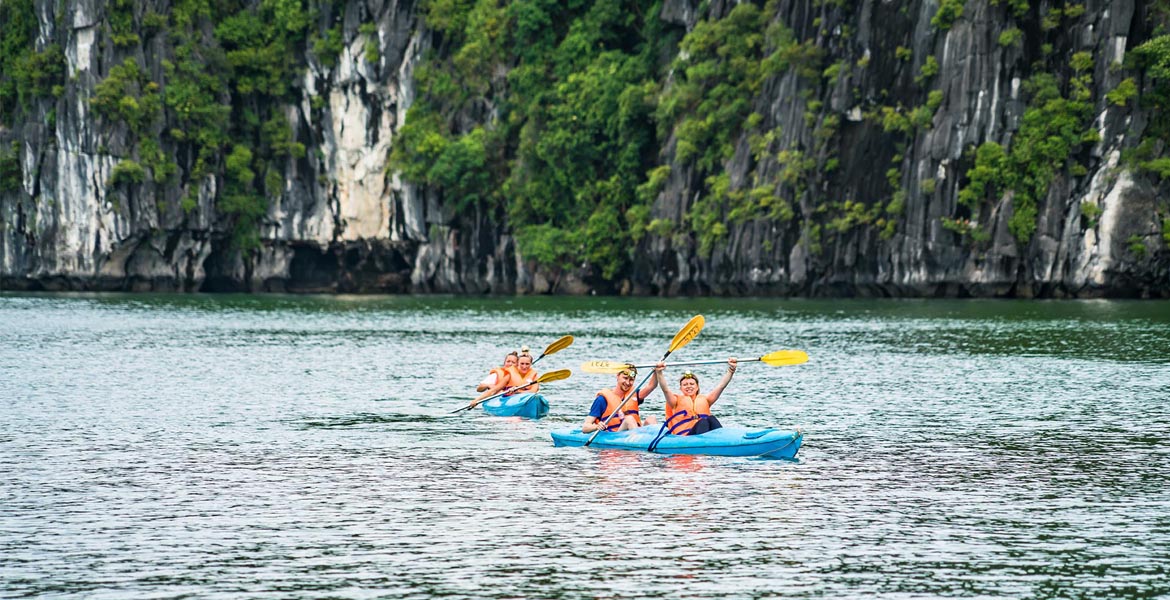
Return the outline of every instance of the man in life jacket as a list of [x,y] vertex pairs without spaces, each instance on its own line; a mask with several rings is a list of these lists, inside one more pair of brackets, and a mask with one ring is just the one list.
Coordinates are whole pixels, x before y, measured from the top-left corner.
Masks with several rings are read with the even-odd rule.
[[[651,416],[644,421],[640,418],[639,406],[651,393],[657,385],[657,381],[652,379],[649,386],[634,392],[633,387],[637,372],[635,368],[630,367],[617,373],[617,386],[600,390],[595,397],[588,416],[585,420],[581,430],[585,433],[593,432],[602,427],[607,431],[623,431],[636,428],[646,424],[654,424],[658,422]],[[601,423],[604,418],[606,423]]]
[[473,405],[481,399],[496,395],[502,391],[506,391],[504,398],[519,394],[535,393],[539,391],[539,384],[534,383],[538,377],[538,373],[532,368],[533,359],[527,347],[523,347],[517,357],[516,366],[504,368],[504,375],[495,384],[471,401]]
[[710,413],[710,409],[729,383],[737,367],[737,359],[731,356],[728,360],[728,369],[716,387],[709,394],[701,394],[697,377],[691,371],[685,371],[679,381],[680,393],[676,394],[669,389],[664,372],[666,364],[659,362],[655,368],[655,375],[665,397],[665,423],[669,433],[675,435],[698,435],[722,427],[718,420]]
[[488,375],[477,385],[476,392],[482,392],[492,388],[507,375],[507,368],[516,366],[518,361],[518,352],[512,351],[506,355],[502,367],[497,367],[490,370]]

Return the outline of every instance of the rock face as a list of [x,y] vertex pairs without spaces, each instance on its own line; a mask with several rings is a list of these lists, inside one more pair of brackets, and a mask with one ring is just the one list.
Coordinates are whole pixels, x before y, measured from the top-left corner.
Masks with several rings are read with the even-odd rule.
[[[342,50],[330,67],[310,55],[295,87],[299,100],[279,107],[307,152],[281,162],[282,183],[261,220],[259,249],[245,254],[234,249],[217,202],[227,185],[222,174],[189,179],[181,159],[178,182],[111,185],[115,170],[128,151],[124,133],[97,120],[90,101],[113,67],[131,56],[161,85],[173,48],[151,35],[131,47],[116,47],[108,38],[111,4],[104,0],[35,0],[37,49],[57,44],[65,55],[65,77],[59,96],[37,97],[12,128],[0,124],[0,149],[10,148],[20,168],[19,186],[0,187],[0,289],[334,292],[585,293],[596,290],[643,294],[1069,297],[1170,297],[1170,254],[1161,233],[1170,209],[1158,179],[1128,166],[1121,154],[1143,139],[1150,116],[1137,106],[1108,103],[1105,95],[1131,74],[1118,67],[1127,52],[1150,38],[1147,2],[1088,0],[1083,13],[1041,36],[1042,6],[1012,18],[1005,3],[969,0],[948,29],[930,24],[940,7],[935,1],[828,3],[817,0],[779,0],[776,13],[799,39],[815,39],[828,53],[824,64],[842,64],[838,77],[810,82],[792,71],[769,78],[753,106],[784,145],[819,149],[818,168],[802,186],[775,189],[796,208],[796,219],[735,222],[706,255],[691,235],[645,236],[631,268],[616,281],[598,281],[588,268],[554,278],[521,256],[506,224],[479,210],[449,215],[436,191],[418,187],[387,170],[388,156],[414,97],[413,72],[433,42],[411,0],[374,0],[343,5]],[[1012,233],[1013,193],[1003,193],[981,214],[973,215],[957,201],[973,164],[972,149],[986,142],[1010,145],[1026,109],[1023,87],[1030,65],[1050,49],[1038,43],[1003,44],[1000,35],[1017,26],[1031,39],[1055,39],[1055,52],[1091,52],[1093,122],[1099,138],[1074,159],[1082,169],[1060,169],[1037,207],[1036,232],[1023,244]],[[870,203],[892,195],[891,167],[903,202],[885,236],[872,227],[813,227],[821,197]],[[700,177],[684,164],[674,166],[650,216],[679,222],[705,190]],[[925,103],[927,86],[944,93],[928,125],[893,133],[865,115],[878,105],[911,108]],[[751,173],[770,178],[782,165],[755,159],[746,135],[725,167],[733,187],[748,187]],[[659,18],[690,30],[700,15],[698,1],[666,0]],[[976,219],[987,240],[974,240],[944,219]],[[920,85],[924,64],[937,63],[933,86]],[[163,141],[163,153],[181,158],[184,145]],[[717,0],[707,8],[715,17],[733,7]],[[362,57],[368,41],[379,49],[376,63]],[[673,137],[661,149],[668,165],[674,153]],[[836,124],[824,138],[826,118]]]

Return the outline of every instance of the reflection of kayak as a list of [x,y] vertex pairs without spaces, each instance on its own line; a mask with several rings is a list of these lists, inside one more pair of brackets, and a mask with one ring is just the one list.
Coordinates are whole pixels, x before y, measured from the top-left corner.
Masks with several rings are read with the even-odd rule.
[[[688,436],[667,435],[659,441],[654,451],[663,454],[699,454],[723,456],[757,456],[769,458],[794,458],[802,442],[803,434],[799,431],[783,431],[769,428],[751,429],[736,427],[724,427],[700,435]],[[660,433],[661,425],[655,424],[621,432],[601,432],[589,447],[645,451]],[[551,433],[555,446],[583,446],[593,433],[582,433],[579,428],[555,430]]]
[[516,416],[534,419],[538,419],[548,414],[549,410],[549,403],[540,393],[529,393],[491,399],[480,404],[488,414],[495,416]]

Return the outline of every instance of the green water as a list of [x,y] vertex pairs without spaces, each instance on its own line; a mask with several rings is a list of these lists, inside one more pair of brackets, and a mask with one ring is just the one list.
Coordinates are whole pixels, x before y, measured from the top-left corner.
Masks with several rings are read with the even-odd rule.
[[[130,598],[609,597],[1153,598],[1170,596],[1170,304],[1163,302],[864,301],[544,298],[0,295],[0,559],[0,597]],[[694,313],[708,320],[702,334],[671,360],[749,357],[788,347],[808,351],[810,363],[794,367],[743,366],[715,408],[726,425],[801,429],[807,434],[797,462],[661,455],[552,447],[549,430],[580,425],[595,391],[612,381],[577,369],[588,359],[654,361]],[[573,346],[538,363],[538,370],[573,368],[573,378],[545,386],[552,413],[538,422],[449,413],[470,398],[470,388],[509,350],[525,344],[537,351],[566,333],[577,337]],[[695,369],[706,386],[722,372],[716,366]],[[661,412],[658,394],[642,412]]]

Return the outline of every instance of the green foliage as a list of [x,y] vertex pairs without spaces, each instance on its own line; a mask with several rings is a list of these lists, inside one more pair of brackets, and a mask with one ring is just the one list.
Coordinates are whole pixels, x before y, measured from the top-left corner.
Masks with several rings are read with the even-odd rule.
[[130,160],[121,160],[113,169],[109,183],[110,186],[116,186],[122,184],[140,184],[145,181],[146,175],[144,168],[137,162]]
[[967,219],[954,219],[946,217],[942,217],[941,222],[944,228],[972,241],[978,243],[986,242],[990,240],[990,234],[982,229],[977,223]]
[[1028,0],[991,0],[992,5],[1006,4],[1017,18],[1025,15],[1030,8]]
[[4,23],[0,30],[0,115],[4,122],[12,123],[15,112],[19,105],[20,97],[18,82],[22,79],[17,74],[23,70],[23,63],[33,48],[38,27],[33,0],[6,0],[0,3],[0,23]]
[[296,142],[291,127],[283,114],[276,113],[261,126],[261,138],[263,143],[274,157],[286,157],[303,158],[306,152],[305,147],[302,143]]
[[676,158],[681,164],[693,160],[703,171],[713,171],[733,154],[733,143],[740,131],[740,125],[751,111],[750,100],[760,91],[765,73],[761,67],[766,48],[765,32],[769,16],[751,3],[743,3],[735,7],[725,19],[700,21],[680,44],[680,55],[673,67],[677,78],[659,106],[658,119],[663,126],[677,123],[678,144]]
[[63,52],[58,44],[48,44],[41,52],[36,51],[35,42],[38,29],[33,0],[4,0],[0,5],[0,79],[0,123],[14,124],[19,111],[28,109],[35,99],[60,95],[64,83],[65,61]]
[[922,193],[926,195],[930,195],[934,193],[937,185],[937,181],[933,178],[929,178],[919,181],[919,189]]
[[457,36],[465,30],[467,23],[467,17],[474,2],[473,0],[424,0],[420,5],[420,10],[427,26],[431,29],[451,37]]
[[647,174],[647,180],[636,188],[636,193],[638,198],[643,204],[648,205],[653,202],[661,191],[672,171],[670,165],[662,165],[650,170]]
[[929,92],[926,107],[932,116],[942,103],[944,96],[942,90],[933,90]]
[[1047,8],[1041,20],[1041,29],[1046,32],[1051,31],[1059,27],[1062,13],[1059,9]]
[[336,65],[338,57],[344,49],[344,41],[342,35],[341,25],[338,25],[329,29],[325,32],[323,37],[314,36],[312,40],[312,51],[322,65],[329,67]]
[[895,50],[895,56],[897,60],[905,62],[911,60],[913,53],[911,49],[901,46],[897,46]]
[[665,237],[671,235],[674,229],[674,222],[669,219],[658,218],[651,221],[646,228],[648,232],[660,237]]
[[994,189],[1013,190],[1013,213],[1008,223],[1009,229],[1020,242],[1027,243],[1036,229],[1037,204],[1047,195],[1049,186],[1057,171],[1064,166],[1074,151],[1082,144],[1093,139],[1092,133],[1086,130],[1092,115],[1091,93],[1088,86],[1091,81],[1088,74],[1074,76],[1069,80],[1070,96],[1063,97],[1057,78],[1052,74],[1040,73],[1026,81],[1025,91],[1031,98],[1009,152],[989,141],[977,149],[975,165],[967,173],[968,185],[959,192],[959,202],[975,210]]
[[1095,228],[1099,218],[1102,213],[1102,209],[1095,203],[1088,201],[1081,201],[1080,206],[1081,216],[1085,219],[1089,228]]
[[1035,228],[1036,205],[1045,195],[1056,172],[1085,137],[1085,130],[1092,115],[1091,94],[1088,89],[1088,74],[1071,80],[1071,93],[1069,99],[1061,96],[1056,78],[1045,73],[1031,77],[1026,88],[1032,95],[1032,100],[1022,119],[1021,126],[1013,142],[1011,157],[1013,165],[1008,183],[1016,192],[1013,215],[1009,222],[1009,228],[1018,239],[1027,242]]
[[900,215],[904,211],[906,196],[904,191],[899,189],[893,194],[891,201],[886,208],[886,213],[893,216]]
[[132,132],[141,135],[161,119],[163,103],[158,84],[149,80],[134,58],[126,58],[122,64],[113,66],[106,78],[95,86],[94,95],[90,100],[90,104],[96,113],[103,118],[113,122],[126,124]]
[[1138,92],[1135,80],[1131,77],[1123,80],[1112,90],[1105,95],[1110,104],[1117,106],[1127,106],[1129,102],[1137,96]]
[[142,21],[142,30],[148,35],[152,35],[167,28],[168,24],[168,18],[167,16],[149,9],[144,15]]
[[1168,248],[1170,248],[1170,218],[1164,218],[1162,222],[1162,238]]
[[9,150],[0,148],[0,193],[15,191],[21,189],[23,177],[20,159],[20,147],[18,142],[14,142]]
[[486,131],[478,126],[473,131],[446,144],[437,155],[427,174],[427,181],[444,191],[444,200],[460,212],[486,198],[485,194],[490,188],[489,174],[486,170],[487,158],[485,147]]
[[1021,29],[1014,27],[1012,27],[1002,31],[998,38],[998,44],[1002,47],[1021,47],[1024,35]]
[[364,45],[364,59],[371,64],[379,62],[380,57],[380,51],[378,43],[377,28],[376,24],[372,23],[364,23],[359,28],[359,32],[367,38]]
[[215,27],[215,36],[224,50],[227,64],[230,68],[233,87],[241,94],[257,93],[277,98],[288,97],[289,82],[293,77],[293,63],[297,41],[302,40],[308,17],[301,11],[299,0],[263,0],[257,11],[243,10],[226,18]]
[[267,203],[264,198],[254,192],[254,182],[256,175],[252,168],[253,152],[246,146],[241,144],[234,146],[225,161],[226,175],[226,189],[217,202],[217,209],[231,221],[232,240],[234,247],[241,251],[255,250],[260,246],[259,223],[267,211]]
[[1147,76],[1157,80],[1159,84],[1164,85],[1170,84],[1170,35],[1162,35],[1149,40],[1132,51],[1139,59],[1140,65]]
[[730,186],[730,175],[725,172],[708,177],[706,182],[709,193],[696,199],[688,214],[692,230],[696,233],[699,243],[699,253],[704,256],[710,255],[716,243],[723,239],[728,234],[722,208],[729,203],[738,203],[744,197],[743,190],[732,190]]
[[[437,189],[443,202],[457,209],[474,204],[500,208],[510,219],[522,256],[554,269],[570,268],[587,261],[603,279],[614,277],[629,264],[634,243],[646,233],[650,204],[669,175],[669,167],[654,168],[656,140],[654,114],[658,92],[654,69],[658,56],[656,7],[639,0],[610,0],[562,5],[548,1],[497,3],[491,0],[445,1],[429,1],[421,7],[426,21],[451,45],[444,61],[432,55],[415,69],[417,97],[392,150],[390,168],[400,171],[405,179]],[[459,125],[461,112],[492,91],[491,75],[506,65],[508,93],[499,121],[470,131]]]
[[155,138],[146,137],[139,143],[138,152],[144,167],[150,170],[152,180],[159,183],[171,180],[177,174],[178,166],[164,154]]
[[842,62],[834,63],[824,70],[823,77],[829,87],[836,85],[839,79],[841,72],[847,65]]
[[958,195],[958,202],[972,209],[976,209],[988,195],[995,193],[995,187],[1003,184],[1002,175],[1008,164],[1007,154],[1001,145],[991,142],[985,142],[976,151],[975,165],[967,172],[968,182],[967,186],[961,189]]
[[1139,163],[1139,167],[1144,171],[1153,173],[1164,179],[1170,179],[1170,157],[1161,157],[1159,158],[1150,160]]
[[196,158],[190,172],[191,178],[198,179],[212,172],[221,150],[227,143],[229,138],[228,125],[231,119],[231,107],[221,101],[229,84],[213,74],[218,62],[218,55],[204,50],[190,41],[185,41],[176,47],[175,62],[163,61],[166,84],[164,99],[166,105],[179,127],[172,132],[172,138],[192,144]]
[[111,39],[116,47],[125,48],[133,47],[139,43],[140,39],[136,32],[134,13],[135,4],[134,0],[112,0],[108,17],[111,30]]
[[1070,58],[1070,65],[1075,71],[1080,72],[1086,71],[1092,69],[1094,64],[1092,54],[1088,52],[1077,52]]
[[572,269],[577,258],[580,254],[582,244],[580,232],[560,228],[547,223],[536,225],[524,225],[515,230],[515,238],[524,258],[533,260],[542,265],[562,269]]
[[[1139,70],[1144,77],[1145,89],[1138,99],[1139,105],[1146,110],[1150,120],[1149,126],[1142,139],[1158,144],[1170,138],[1170,35],[1160,35],[1149,40],[1135,48],[1131,53],[1135,69]],[[1153,157],[1145,155],[1146,159]]]
[[1145,258],[1148,252],[1148,249],[1143,237],[1135,234],[1130,236],[1126,241],[1128,250],[1137,260],[1141,260]]
[[877,113],[871,114],[870,118],[878,122],[886,133],[901,133],[912,137],[919,131],[930,127],[935,113],[942,102],[944,96],[940,90],[933,90],[928,95],[927,104],[908,110],[901,106],[894,107],[886,106],[880,107]]
[[965,0],[941,0],[940,5],[938,10],[931,20],[931,25],[940,30],[949,30],[955,21],[962,16],[964,8]]
[[831,208],[838,210],[838,215],[831,219],[827,225],[829,230],[839,233],[844,233],[857,226],[868,225],[875,222],[883,211],[883,206],[879,203],[868,205],[861,202],[847,200],[837,205],[832,205]]
[[935,57],[932,55],[926,58],[915,81],[921,83],[933,77],[938,73],[940,66]]

